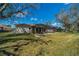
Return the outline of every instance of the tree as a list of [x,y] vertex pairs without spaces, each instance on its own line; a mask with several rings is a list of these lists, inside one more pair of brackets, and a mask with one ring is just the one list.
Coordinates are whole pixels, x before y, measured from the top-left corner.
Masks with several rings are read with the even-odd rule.
[[63,25],[65,27],[65,31],[73,31],[71,32],[78,31],[79,30],[78,26],[79,22],[79,10],[78,12],[79,8],[79,4],[70,4],[68,7],[70,8],[66,10],[65,9],[61,9],[60,11],[61,12],[57,14],[56,17]]
[[[11,17],[16,14],[16,15],[19,14],[25,15],[30,14],[31,14],[28,9],[31,8],[36,8],[37,6],[37,4],[30,3],[32,4],[28,3],[1,3],[0,6],[0,19],[10,18]],[[27,12],[24,12],[25,11]]]

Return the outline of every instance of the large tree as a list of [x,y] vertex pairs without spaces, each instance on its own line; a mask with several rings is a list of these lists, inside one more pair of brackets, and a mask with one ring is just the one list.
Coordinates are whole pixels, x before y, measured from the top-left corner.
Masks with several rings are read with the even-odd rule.
[[76,31],[78,31],[79,30],[78,25],[79,27],[79,4],[70,4],[67,9],[62,9],[61,8],[60,13],[57,14],[56,17],[63,25],[65,27],[65,31],[73,31],[71,32]]

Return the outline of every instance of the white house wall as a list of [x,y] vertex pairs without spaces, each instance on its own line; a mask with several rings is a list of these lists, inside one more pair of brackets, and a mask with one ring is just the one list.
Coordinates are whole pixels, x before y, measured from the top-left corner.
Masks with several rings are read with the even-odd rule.
[[50,33],[55,31],[51,30],[53,29],[47,29],[46,32],[50,32]]
[[28,28],[30,27],[20,27],[16,28],[16,33],[29,33],[33,30]]
[[26,27],[27,28],[23,28],[26,33],[31,33],[32,30]]
[[16,31],[18,33],[24,33],[22,28],[17,28]]

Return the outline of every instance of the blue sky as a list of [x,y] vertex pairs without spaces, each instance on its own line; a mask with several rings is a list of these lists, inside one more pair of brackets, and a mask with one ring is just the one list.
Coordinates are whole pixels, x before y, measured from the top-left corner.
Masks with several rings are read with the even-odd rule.
[[[16,23],[25,24],[36,24],[43,23],[50,22],[55,25],[57,24],[55,23],[59,23],[58,22],[55,17],[55,13],[56,14],[60,12],[60,9],[65,8],[69,5],[68,4],[62,3],[56,3],[58,4],[54,3],[40,3],[38,7],[40,8],[34,9],[29,9],[31,13],[32,11],[32,15],[28,16],[24,16],[20,18],[13,17],[13,19],[17,19],[14,21],[7,20],[9,21],[5,20],[0,20],[0,23],[3,24],[15,24],[13,23],[18,24]],[[21,16],[23,15],[18,15]]]

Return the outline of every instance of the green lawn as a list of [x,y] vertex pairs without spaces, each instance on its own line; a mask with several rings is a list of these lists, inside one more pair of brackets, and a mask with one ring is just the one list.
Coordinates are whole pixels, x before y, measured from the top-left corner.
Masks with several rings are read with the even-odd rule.
[[41,56],[39,55],[44,56],[78,56],[79,54],[79,33],[69,33],[59,32],[51,33],[47,33],[44,35],[39,36],[41,37],[36,37],[32,34],[24,34],[18,35],[10,33],[6,33],[8,32],[4,33],[0,33],[0,55],[18,55],[23,56],[21,55],[27,56],[31,56],[29,55],[33,56],[31,55],[36,56]]

